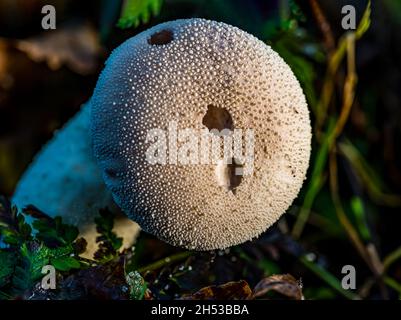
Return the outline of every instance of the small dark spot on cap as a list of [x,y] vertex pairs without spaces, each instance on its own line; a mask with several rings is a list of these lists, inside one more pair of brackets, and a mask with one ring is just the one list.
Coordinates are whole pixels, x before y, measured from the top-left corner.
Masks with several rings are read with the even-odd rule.
[[117,177],[117,172],[114,170],[110,168],[106,168],[105,170],[105,174],[110,178],[113,179]]
[[243,177],[243,166],[237,159],[233,158],[230,164],[228,164],[229,171],[229,175],[230,183],[229,190],[232,190],[235,195],[236,191],[235,189],[241,184]]
[[166,30],[162,30],[151,35],[152,36],[148,39],[148,43],[151,45],[164,45],[170,43],[173,39],[174,38],[173,33],[171,30],[165,29]]
[[202,124],[206,126],[209,130],[216,129],[219,131],[225,130],[223,129],[233,130],[233,120],[229,112],[224,108],[222,108],[216,107],[212,105],[208,105],[208,108],[206,113],[202,120]]

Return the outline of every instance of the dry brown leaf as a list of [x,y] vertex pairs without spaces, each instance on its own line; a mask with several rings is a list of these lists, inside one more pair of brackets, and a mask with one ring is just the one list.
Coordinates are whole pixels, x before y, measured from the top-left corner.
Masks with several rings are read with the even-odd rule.
[[273,275],[263,279],[255,286],[252,298],[259,298],[264,296],[270,291],[274,291],[278,293],[291,299],[298,300],[302,300],[303,298],[302,290],[299,284],[296,279],[292,276],[288,274],[282,275]]
[[187,295],[180,298],[186,300],[240,300],[249,299],[252,295],[252,291],[247,282],[243,280],[236,282],[229,282],[219,286],[211,286],[205,287],[201,289],[193,294]]
[[124,257],[120,256],[119,260],[106,263],[108,264],[92,266],[86,269],[82,269],[77,272],[71,274],[65,278],[60,277],[57,283],[57,290],[45,290],[39,285],[34,288],[33,292],[28,292],[28,296],[30,300],[74,300],[87,299],[110,300],[129,300],[129,294],[126,288]]
[[16,47],[27,54],[34,62],[41,62],[45,61],[52,70],[58,70],[61,66],[66,65],[73,71],[79,74],[89,74],[95,71],[98,64],[97,59],[101,49],[98,39],[98,35],[95,29],[88,23],[71,23],[54,30],[46,31],[38,36],[23,40],[16,41]]

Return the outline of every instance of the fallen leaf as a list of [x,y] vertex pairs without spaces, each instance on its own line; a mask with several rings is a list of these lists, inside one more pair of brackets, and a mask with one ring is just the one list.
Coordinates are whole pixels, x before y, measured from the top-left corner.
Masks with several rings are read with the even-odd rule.
[[205,287],[201,289],[193,294],[182,296],[181,299],[186,300],[240,300],[249,299],[252,295],[252,291],[247,282],[243,280],[236,282],[229,282],[225,284],[218,286],[211,286]]
[[16,47],[27,54],[34,62],[46,62],[51,70],[56,70],[66,65],[73,71],[79,74],[89,74],[95,71],[98,64],[97,58],[101,50],[96,30],[88,23],[70,23],[54,30],[46,31],[38,36],[22,40],[16,41]]
[[125,280],[124,267],[124,257],[122,256],[118,260],[110,262],[104,265],[95,265],[72,273],[64,279],[62,276],[57,280],[57,290],[43,290],[40,286],[35,286],[34,290],[29,295],[29,300],[74,300],[87,299],[110,300],[129,300],[129,288]]
[[268,292],[273,291],[294,300],[302,300],[303,298],[302,290],[299,284],[296,279],[292,276],[288,274],[282,275],[273,275],[263,279],[255,286],[252,299],[259,298],[265,296]]

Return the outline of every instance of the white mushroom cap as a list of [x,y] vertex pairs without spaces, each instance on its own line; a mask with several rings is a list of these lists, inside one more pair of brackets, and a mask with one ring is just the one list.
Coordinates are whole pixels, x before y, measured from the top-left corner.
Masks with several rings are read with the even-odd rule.
[[[22,208],[28,205],[33,205],[52,217],[61,216],[64,222],[78,227],[82,236],[87,240],[88,244],[87,250],[84,256],[92,258],[92,255],[97,248],[96,241],[97,232],[94,220],[100,209],[107,207],[118,214],[119,210],[113,200],[110,192],[106,187],[101,176],[101,173],[93,156],[90,134],[90,104],[83,107],[63,128],[56,132],[54,138],[42,148],[21,178],[14,193],[12,201],[17,207]],[[139,232],[139,225],[123,217],[118,218],[125,222],[117,221],[119,235],[124,234],[124,247],[130,246]],[[26,217],[30,223],[30,217]]]
[[[259,235],[274,223],[288,208],[300,190],[307,170],[311,147],[311,131],[308,107],[299,83],[284,60],[268,46],[251,35],[227,24],[200,19],[187,19],[160,24],[126,41],[112,53],[100,77],[92,99],[92,125],[95,156],[103,172],[103,177],[117,204],[146,231],[171,244],[199,250],[222,248],[241,243]],[[230,167],[219,164],[150,164],[145,156],[150,144],[146,139],[147,131],[156,128],[167,130],[171,121],[176,121],[178,130],[187,128],[200,129],[254,129],[254,167],[252,173],[234,181]],[[167,154],[174,153],[170,147]]]

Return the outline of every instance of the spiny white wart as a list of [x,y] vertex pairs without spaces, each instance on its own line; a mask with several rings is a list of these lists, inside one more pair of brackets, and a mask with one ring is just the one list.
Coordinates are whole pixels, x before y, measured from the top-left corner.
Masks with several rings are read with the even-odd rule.
[[[160,24],[126,41],[112,53],[99,79],[92,98],[92,126],[94,153],[103,173],[103,177],[117,204],[146,231],[173,245],[198,250],[208,250],[227,247],[244,242],[258,236],[275,222],[288,208],[300,190],[306,175],[311,148],[311,130],[308,107],[300,85],[290,68],[276,52],[255,37],[235,27],[222,23],[200,19],[185,19]],[[230,168],[225,167],[219,174],[215,164],[151,164],[146,161],[146,131],[155,128],[166,129],[170,121],[176,121],[179,129],[236,129],[253,129],[255,138],[253,173],[240,178],[230,175]]]

